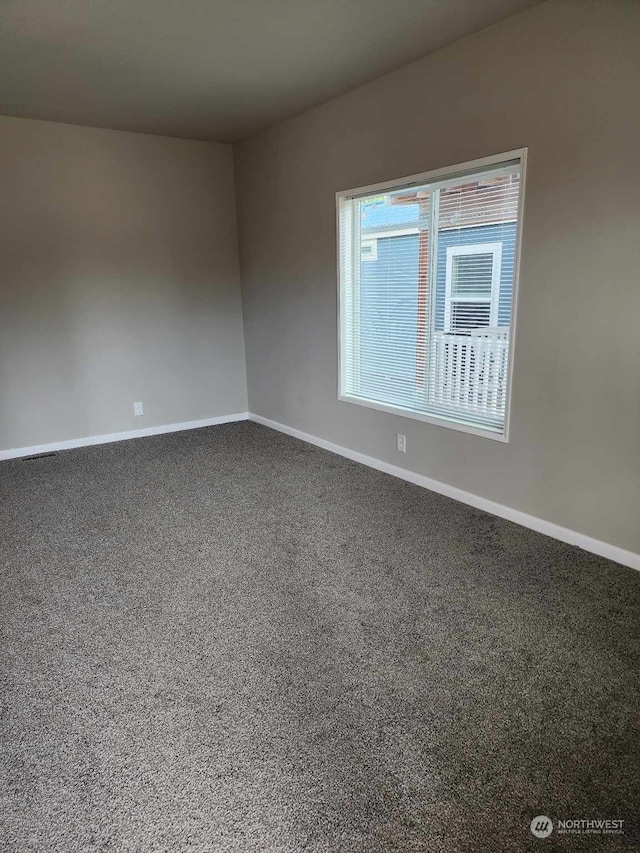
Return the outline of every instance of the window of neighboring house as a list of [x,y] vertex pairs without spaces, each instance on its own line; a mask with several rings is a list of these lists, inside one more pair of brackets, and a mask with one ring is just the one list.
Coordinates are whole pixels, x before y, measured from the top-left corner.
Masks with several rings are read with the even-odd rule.
[[521,191],[526,149],[372,187],[338,193],[339,225],[340,324],[339,329],[339,399],[506,441],[508,430],[510,380],[522,198]]
[[483,243],[468,245],[457,245],[446,247],[446,285],[444,325],[446,332],[471,333],[474,329],[497,326],[501,269],[502,243]]
[[377,260],[377,239],[362,239],[361,244],[361,257],[363,261],[373,261]]

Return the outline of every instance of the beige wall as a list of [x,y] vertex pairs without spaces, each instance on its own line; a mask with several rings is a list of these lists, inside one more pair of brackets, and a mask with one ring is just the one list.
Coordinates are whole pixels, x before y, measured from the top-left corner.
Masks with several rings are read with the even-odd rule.
[[[551,0],[274,128],[237,147],[236,156],[249,401],[251,411],[635,552],[640,552],[640,190],[638,156],[640,133],[640,4],[624,0]],[[504,444],[336,401],[336,331],[335,192],[522,147],[529,149],[510,443]],[[395,452],[395,432],[407,434],[408,454]]]
[[[232,149],[228,146],[0,117],[0,449],[4,449],[241,412],[247,409],[241,304],[238,275]],[[132,403],[143,401],[145,416],[133,418]]]

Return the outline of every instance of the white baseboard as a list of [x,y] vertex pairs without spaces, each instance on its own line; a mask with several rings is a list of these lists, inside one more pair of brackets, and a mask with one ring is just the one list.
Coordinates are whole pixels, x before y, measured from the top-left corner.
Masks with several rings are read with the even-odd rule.
[[247,420],[249,416],[248,412],[213,417],[193,421],[148,427],[121,432],[90,436],[19,448],[0,450],[0,460],[4,460],[53,452],[87,446],[114,442],[161,434],[193,429],[232,422]]
[[613,545],[458,488],[375,458],[253,413],[243,412],[192,421],[163,425],[101,435],[97,435],[19,448],[0,450],[0,460],[4,460],[167,433],[233,422],[243,421],[248,419],[339,455],[506,519],[546,535],[634,569],[640,570],[640,554]]
[[458,488],[350,449],[278,422],[250,413],[248,419],[383,472],[410,482],[546,535],[634,569],[640,570],[640,554],[616,546],[501,504]]

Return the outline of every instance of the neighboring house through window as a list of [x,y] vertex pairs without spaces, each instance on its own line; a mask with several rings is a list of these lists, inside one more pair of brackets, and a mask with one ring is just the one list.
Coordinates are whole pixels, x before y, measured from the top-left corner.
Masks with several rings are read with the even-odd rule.
[[508,433],[509,393],[523,165],[525,150],[407,179],[336,194],[339,208],[340,337],[339,399],[503,440]]

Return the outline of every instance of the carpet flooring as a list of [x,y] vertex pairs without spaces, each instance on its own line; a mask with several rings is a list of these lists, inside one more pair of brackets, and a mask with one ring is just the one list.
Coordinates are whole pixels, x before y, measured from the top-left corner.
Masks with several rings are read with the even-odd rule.
[[[0,464],[2,511],[2,645],[0,850],[12,853],[157,853],[256,853],[424,851],[439,853],[637,849],[639,754],[637,718],[640,574],[255,424],[241,423],[70,451],[34,461],[17,460]],[[624,836],[561,835],[557,819],[624,819]],[[530,821],[541,813],[557,823],[544,841],[530,834]]]

